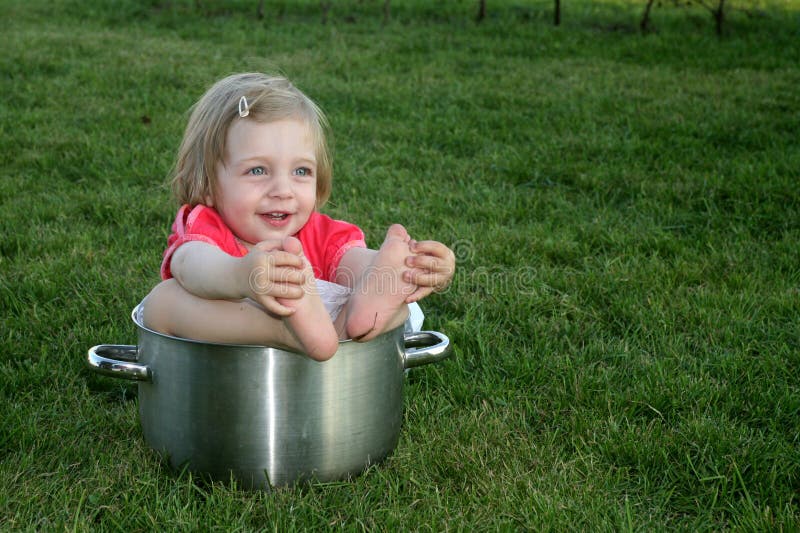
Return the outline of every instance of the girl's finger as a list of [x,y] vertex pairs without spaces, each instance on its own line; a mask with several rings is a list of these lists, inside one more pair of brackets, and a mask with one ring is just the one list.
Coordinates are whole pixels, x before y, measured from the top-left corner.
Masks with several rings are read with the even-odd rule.
[[418,254],[428,254],[440,256],[446,253],[445,250],[450,250],[444,245],[437,241],[427,240],[429,241],[413,241],[410,247],[411,251]]
[[413,283],[421,287],[428,287],[437,289],[441,289],[447,286],[451,277],[440,273],[433,273],[414,269],[406,272],[403,278],[406,282]]
[[299,268],[303,268],[304,265],[303,258],[295,254],[283,251],[274,251],[268,253],[268,261],[272,267],[277,267],[281,266]]
[[304,273],[299,269],[288,267],[274,267],[270,273],[270,280],[275,284],[281,284],[302,285],[306,280]]
[[418,287],[413,293],[406,298],[405,303],[412,303],[420,300],[431,294],[434,290],[430,287]]
[[269,273],[274,277],[270,277],[265,274],[252,276],[249,281],[250,285],[250,290],[255,294],[264,297],[280,297],[292,299],[297,299],[302,297],[304,293],[303,280],[297,281],[293,281],[289,274],[276,278],[274,270]]
[[452,265],[444,262],[443,260],[433,256],[425,255],[420,255],[416,256],[409,256],[406,261],[407,266],[415,267],[416,269],[425,270],[432,272],[437,272],[445,274],[452,273],[454,269]]
[[415,242],[410,248],[411,251],[419,256],[424,255],[432,256],[440,259],[443,264],[455,266],[456,260],[454,252],[452,250],[442,243],[437,241],[421,241],[419,242]]
[[268,294],[275,298],[283,298],[292,300],[302,298],[305,292],[304,288],[298,284],[292,284],[281,282],[279,283],[275,283]]
[[296,311],[293,309],[280,304],[274,297],[268,296],[261,299],[260,303],[270,312],[276,315],[284,317],[292,315]]

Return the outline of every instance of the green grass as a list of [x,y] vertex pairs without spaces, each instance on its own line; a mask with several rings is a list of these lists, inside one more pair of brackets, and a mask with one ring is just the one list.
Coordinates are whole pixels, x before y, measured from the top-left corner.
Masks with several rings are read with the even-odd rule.
[[[700,9],[655,9],[656,34],[636,34],[642,3],[565,1],[563,26],[551,27],[551,2],[489,1],[489,17],[474,24],[475,1],[395,1],[389,23],[384,24],[379,0],[338,2],[323,26],[317,2],[267,2],[265,20],[254,19],[256,2],[174,2],[5,0],[0,3],[0,233],[0,529],[76,530],[361,528],[365,529],[796,530],[800,519],[800,148],[800,9],[790,1],[763,3],[760,17],[731,12],[723,39],[716,39],[709,14]],[[428,327],[450,335],[455,357],[409,374],[402,437],[394,454],[355,480],[253,494],[171,473],[141,440],[134,386],[84,370],[85,351],[96,343],[136,343],[128,312],[157,281],[160,258],[174,210],[164,183],[191,103],[218,77],[245,69],[284,72],[326,109],[334,130],[335,184],[327,213],[362,224],[373,246],[391,222],[404,222],[416,238],[435,238],[453,246],[460,262],[453,288],[424,302]]]

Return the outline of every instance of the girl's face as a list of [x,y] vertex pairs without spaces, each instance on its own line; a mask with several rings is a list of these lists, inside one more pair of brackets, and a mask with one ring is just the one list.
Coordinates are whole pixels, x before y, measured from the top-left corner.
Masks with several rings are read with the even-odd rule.
[[225,159],[217,163],[217,182],[213,196],[206,197],[206,204],[215,208],[233,233],[247,245],[294,235],[305,225],[314,210],[316,201],[316,155],[311,132],[304,121],[293,119],[264,123],[238,118],[227,131]]

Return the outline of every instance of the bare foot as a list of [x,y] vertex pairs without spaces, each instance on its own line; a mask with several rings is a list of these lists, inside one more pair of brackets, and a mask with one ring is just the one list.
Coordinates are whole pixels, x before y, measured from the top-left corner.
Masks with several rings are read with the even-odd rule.
[[373,261],[356,285],[353,295],[348,303],[345,328],[348,336],[354,340],[367,341],[386,331],[402,324],[406,319],[408,311],[405,299],[416,290],[416,285],[405,282],[402,277],[404,271],[408,269],[405,265],[405,260],[411,253],[409,247],[410,236],[402,225],[394,224],[388,229],[385,239]]
[[[333,356],[338,348],[338,336],[316,288],[316,283],[310,263],[305,261],[306,280],[303,297],[298,299],[276,298],[280,304],[295,309],[293,314],[283,319],[302,347],[305,353],[315,360],[326,360]],[[282,249],[287,252],[303,256],[302,246],[299,240],[294,237],[286,237],[282,244]]]

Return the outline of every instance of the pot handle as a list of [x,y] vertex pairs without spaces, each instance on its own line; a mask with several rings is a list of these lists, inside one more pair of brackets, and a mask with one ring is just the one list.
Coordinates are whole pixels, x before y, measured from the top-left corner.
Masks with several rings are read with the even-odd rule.
[[407,369],[443,360],[451,355],[451,350],[449,338],[445,335],[439,332],[433,331],[421,331],[417,332],[409,332],[404,334],[405,349],[404,356],[404,368]]
[[138,347],[131,345],[110,345],[104,344],[89,348],[87,356],[87,364],[91,370],[104,375],[136,381],[152,381],[152,372],[148,366],[136,363],[138,359]]

